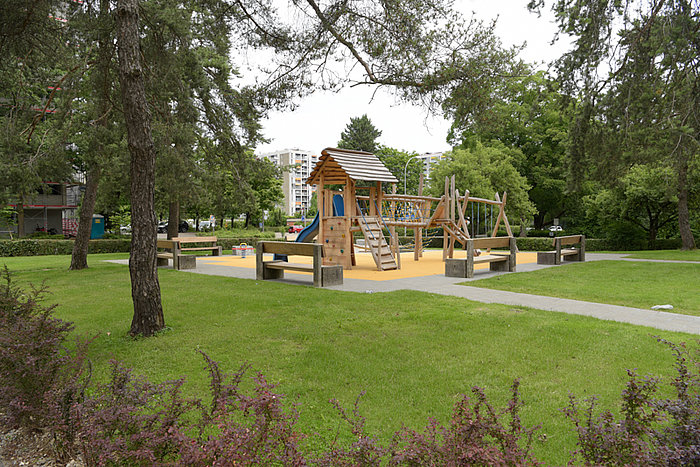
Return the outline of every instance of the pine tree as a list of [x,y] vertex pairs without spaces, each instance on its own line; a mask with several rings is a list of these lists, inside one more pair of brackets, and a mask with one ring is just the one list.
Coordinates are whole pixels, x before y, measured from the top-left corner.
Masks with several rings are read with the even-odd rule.
[[376,128],[366,114],[360,117],[351,118],[349,123],[341,134],[341,138],[338,144],[339,148],[362,151],[374,153],[378,150],[377,138],[383,133]]

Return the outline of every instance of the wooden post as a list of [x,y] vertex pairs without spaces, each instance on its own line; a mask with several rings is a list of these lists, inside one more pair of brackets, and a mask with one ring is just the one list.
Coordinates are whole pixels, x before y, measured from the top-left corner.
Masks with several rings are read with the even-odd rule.
[[[422,254],[422,227],[418,227],[414,229],[414,261],[418,261]],[[416,203],[415,208],[417,212],[421,219],[421,225],[424,217],[427,218],[429,214],[429,207],[427,214],[424,210],[425,202],[420,201]],[[423,196],[424,173],[420,174],[419,182],[418,195]]]
[[[449,188],[449,177],[445,176],[445,206],[444,208],[445,212],[444,216],[445,218],[449,216],[450,203]],[[447,257],[448,251],[449,235],[446,229],[443,228],[443,262]]]
[[313,279],[314,287],[322,287],[322,261],[323,253],[322,255],[323,247],[323,243],[317,246],[319,247],[314,246],[313,251]]
[[[391,237],[397,265],[397,269],[401,269],[400,244],[398,240],[398,236],[396,228],[393,224],[390,227],[390,233]],[[396,205],[395,201],[391,201],[391,215],[392,219],[396,219],[396,215],[395,208],[396,210]],[[396,184],[392,184],[392,194],[396,194]]]
[[318,224],[317,243],[323,245],[324,237],[323,232],[324,198],[324,186],[325,178],[322,172],[319,178],[317,189],[317,198],[318,220],[319,220]]
[[[459,225],[466,238],[470,238],[466,222],[464,215],[464,209],[463,205],[459,200],[459,196],[457,196],[457,212],[459,216]],[[468,198],[468,195],[464,196],[465,205]]]
[[450,216],[450,220],[455,223],[456,218],[455,214],[456,200],[456,192],[455,179],[455,175],[452,175],[451,180],[451,193]]
[[[498,192],[495,195],[496,202],[497,201],[501,204],[497,205],[499,206],[499,211],[498,216],[493,229],[491,237],[495,237],[497,236],[498,228],[502,219],[504,215],[504,207],[503,202],[501,202]],[[509,237],[513,235],[509,233]]]

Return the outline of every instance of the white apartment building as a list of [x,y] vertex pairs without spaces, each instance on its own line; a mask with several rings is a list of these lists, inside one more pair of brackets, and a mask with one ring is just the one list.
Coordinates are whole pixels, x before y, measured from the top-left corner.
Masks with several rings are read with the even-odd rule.
[[444,152],[434,152],[432,153],[423,153],[415,158],[422,161],[424,165],[424,170],[423,170],[426,181],[430,179],[430,174],[433,167],[436,164],[440,161],[445,159]]
[[318,160],[318,155],[311,152],[294,148],[268,153],[258,155],[259,158],[267,158],[283,170],[282,176],[283,182],[282,188],[284,193],[283,209],[287,216],[300,216],[308,210],[310,201],[314,191],[312,187],[308,186],[305,182],[313,168]]

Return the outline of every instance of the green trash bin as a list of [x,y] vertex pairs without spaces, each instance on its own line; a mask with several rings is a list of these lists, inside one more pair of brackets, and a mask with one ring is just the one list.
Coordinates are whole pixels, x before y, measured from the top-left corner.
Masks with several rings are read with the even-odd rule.
[[104,225],[104,216],[97,214],[93,214],[91,232],[90,239],[99,239],[103,238],[105,232]]

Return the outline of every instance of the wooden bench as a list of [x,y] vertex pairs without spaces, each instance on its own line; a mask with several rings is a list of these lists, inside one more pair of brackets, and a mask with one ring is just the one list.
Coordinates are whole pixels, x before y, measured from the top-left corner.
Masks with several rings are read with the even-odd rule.
[[[213,256],[222,256],[222,247],[217,245],[217,237],[213,236],[201,237],[193,236],[191,237],[178,237],[171,239],[178,242],[180,251],[212,251]],[[187,247],[183,246],[189,244],[210,244],[209,246]]]
[[[321,244],[309,243],[283,242],[261,241],[256,244],[256,276],[257,280],[278,279],[284,278],[284,270],[303,272],[309,272],[313,274],[313,284],[316,288],[343,284],[343,269],[341,265],[322,265],[323,248]],[[293,263],[281,260],[263,261],[263,253],[292,256],[309,256],[313,258],[313,264]]]
[[157,249],[159,250],[157,253],[157,266],[168,266],[169,260],[173,260],[173,268],[178,270],[185,269],[192,269],[196,268],[196,256],[190,255],[183,255],[179,246],[179,242],[175,240],[157,240]]
[[[489,267],[491,271],[501,271],[516,272],[516,241],[514,237],[492,237],[490,238],[479,238],[466,240],[467,258],[447,258],[445,262],[445,275],[449,277],[474,278],[474,264],[489,263]],[[509,252],[498,253],[496,252],[479,256],[475,256],[475,249],[491,249],[494,248],[508,248]]]
[[[585,235],[572,235],[570,236],[556,237],[553,241],[554,250],[543,252],[537,252],[537,264],[556,265],[561,264],[562,257],[566,261],[585,261]],[[579,244],[578,248],[573,246]],[[570,245],[568,248],[562,248]]]

